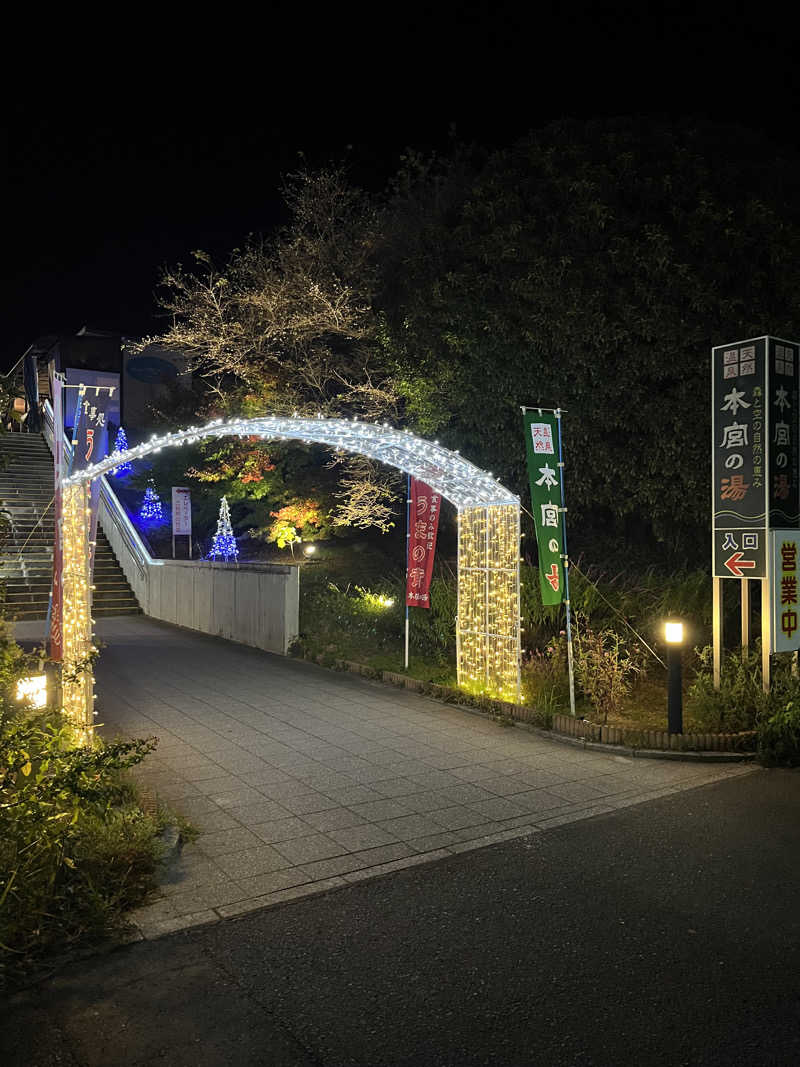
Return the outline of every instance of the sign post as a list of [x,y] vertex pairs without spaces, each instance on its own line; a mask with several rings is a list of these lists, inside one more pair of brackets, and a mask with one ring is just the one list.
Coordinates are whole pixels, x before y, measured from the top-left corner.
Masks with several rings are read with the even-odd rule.
[[192,529],[191,506],[191,489],[183,487],[172,487],[172,555],[175,559],[175,538],[180,535],[189,537],[188,546],[188,558],[192,559],[192,545],[191,541]]
[[712,479],[714,611],[713,626],[715,688],[719,688],[723,639],[721,578],[739,578],[741,585],[742,656],[748,655],[750,631],[750,578],[761,582],[762,644],[762,675],[765,692],[769,688],[770,652],[775,651],[769,604],[775,600],[774,571],[769,565],[769,531],[776,528],[796,528],[800,522],[800,479],[798,475],[798,436],[800,409],[798,394],[798,344],[765,336],[712,348]]

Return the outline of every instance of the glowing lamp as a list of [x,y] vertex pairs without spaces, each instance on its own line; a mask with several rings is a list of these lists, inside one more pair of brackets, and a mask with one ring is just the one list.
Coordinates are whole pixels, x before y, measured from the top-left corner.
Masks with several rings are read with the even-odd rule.
[[675,645],[682,644],[684,636],[683,631],[683,623],[676,621],[669,621],[665,623],[665,641],[669,644]]
[[308,557],[313,556],[316,552],[316,544],[307,544],[303,550],[304,555]]
[[40,709],[47,706],[47,678],[45,674],[23,677],[17,681],[16,698],[19,702],[24,702],[29,708]]

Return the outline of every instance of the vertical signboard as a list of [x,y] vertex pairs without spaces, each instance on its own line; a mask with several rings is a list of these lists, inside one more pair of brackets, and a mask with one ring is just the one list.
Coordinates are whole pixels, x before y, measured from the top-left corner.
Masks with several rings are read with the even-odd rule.
[[768,481],[770,467],[770,431],[771,413],[768,401],[769,377],[767,354],[768,338],[763,337],[712,349],[712,488],[713,510],[713,577],[763,578],[767,576]]
[[564,597],[563,542],[563,524],[561,518],[561,480],[557,448],[558,438],[557,418],[554,412],[525,409],[523,413],[532,507],[537,539],[542,603],[546,605],[559,605]]
[[800,530],[796,529],[773,530],[770,537],[771,547],[771,636],[771,653],[797,651],[800,647],[800,597],[798,593],[798,564],[800,560]]
[[172,487],[172,528],[173,536],[191,536],[192,532],[191,513],[191,490],[184,487]]
[[[79,471],[99,462],[108,455],[108,437],[109,411],[117,402],[118,386],[86,386],[81,383],[78,387],[78,401],[75,411],[73,431],[73,449],[72,472]],[[96,478],[91,484],[89,500],[90,512],[90,574],[93,574],[100,490],[100,482]]]
[[192,559],[192,548],[191,539],[192,531],[191,508],[191,490],[184,487],[172,487],[172,555],[175,559],[175,538],[179,536],[185,536],[189,538],[188,545],[188,557]]
[[410,481],[409,494],[410,505],[409,516],[406,606],[430,608],[430,590],[442,496],[425,483],[412,477]]
[[798,435],[800,428],[798,418],[798,345],[769,337],[768,354],[768,397],[769,419],[771,429],[769,461],[769,526],[775,528],[796,528],[800,520],[800,492],[798,482]]

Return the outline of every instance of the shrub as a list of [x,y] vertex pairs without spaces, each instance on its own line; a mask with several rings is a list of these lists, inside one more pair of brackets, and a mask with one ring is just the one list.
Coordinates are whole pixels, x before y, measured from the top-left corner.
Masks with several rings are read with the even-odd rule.
[[17,976],[32,959],[46,952],[61,951],[79,941],[108,934],[119,920],[122,910],[142,901],[153,885],[160,849],[156,836],[161,828],[158,818],[145,814],[138,805],[132,787],[123,779],[123,772],[141,761],[156,745],[155,739],[103,744],[98,741],[90,748],[72,748],[70,727],[54,712],[33,715],[6,702],[0,711],[0,949],[5,975]]
[[607,722],[609,714],[617,714],[621,711],[624,699],[630,692],[632,679],[643,671],[644,659],[638,646],[628,644],[624,638],[610,628],[596,631],[589,626],[585,615],[576,612],[573,630],[574,640],[574,666],[576,679],[585,695],[591,702],[603,723]]
[[791,700],[785,706],[759,719],[757,739],[759,759],[767,765],[780,764],[791,766],[800,765],[800,700]]
[[553,715],[569,708],[569,691],[566,638],[563,634],[555,638],[542,649],[531,650],[523,655],[521,674],[523,696],[527,704],[533,707],[536,713],[536,723],[547,728],[552,726]]
[[[720,689],[716,690],[713,685],[712,654],[711,645],[695,650],[698,664],[695,675],[687,693],[686,713],[695,730],[715,732],[732,732],[754,729],[757,718],[768,711],[770,697],[763,692],[762,683],[760,646],[757,642],[756,650],[743,658],[739,651],[726,655],[722,668]],[[772,681],[782,691],[785,683],[779,670]]]

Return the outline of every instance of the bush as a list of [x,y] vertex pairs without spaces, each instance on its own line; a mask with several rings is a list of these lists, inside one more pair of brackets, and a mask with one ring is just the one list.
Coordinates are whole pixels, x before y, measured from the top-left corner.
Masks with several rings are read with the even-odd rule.
[[759,721],[757,739],[759,760],[768,765],[779,764],[791,766],[800,766],[800,700],[791,700],[785,706]]
[[523,655],[521,671],[522,693],[526,703],[534,708],[536,713],[536,724],[548,728],[552,727],[553,715],[569,709],[569,690],[566,637],[562,634],[546,645],[544,649],[535,649]]
[[[754,729],[758,718],[771,712],[769,707],[771,696],[763,692],[762,684],[760,643],[756,643],[756,649],[743,659],[740,650],[726,656],[722,668],[720,689],[715,691],[713,684],[712,653],[711,646],[696,650],[698,665],[694,679],[688,690],[686,702],[686,713],[695,730],[713,732],[734,732]],[[773,678],[773,685],[782,692],[787,684],[782,672],[777,670]]]
[[573,631],[575,677],[583,692],[590,701],[604,724],[608,721],[609,714],[619,714],[625,699],[630,692],[632,679],[643,671],[645,662],[639,646],[629,643],[611,628],[596,631],[591,628],[586,617],[576,612]]
[[156,868],[161,853],[157,835],[162,827],[158,818],[144,813],[137,803],[133,789],[122,773],[139,762],[157,745],[155,739],[103,744],[98,741],[90,748],[71,748],[71,730],[62,717],[51,712],[35,715],[12,706],[7,699],[0,712],[0,977],[19,977],[36,957],[111,933],[123,910],[141,902],[153,887]]
[[719,691],[713,688],[712,649],[707,647],[697,651],[699,666],[694,680],[689,689],[686,705],[694,730],[714,732],[732,732],[756,730],[759,759],[768,764],[800,765],[800,678],[793,673],[792,657],[788,655],[772,656],[771,689],[765,694],[762,684],[760,640],[753,649],[744,659],[739,651],[731,653],[723,661]]
[[[298,649],[314,656],[328,652],[343,659],[379,652],[401,653],[404,627],[405,581],[403,574],[392,574],[374,580],[369,588],[348,583],[343,588],[323,575],[305,570],[301,582],[301,638]],[[455,619],[457,603],[456,578],[446,566],[437,568],[431,584],[431,609],[414,611],[410,634],[410,646],[438,664],[446,664],[455,652]]]

